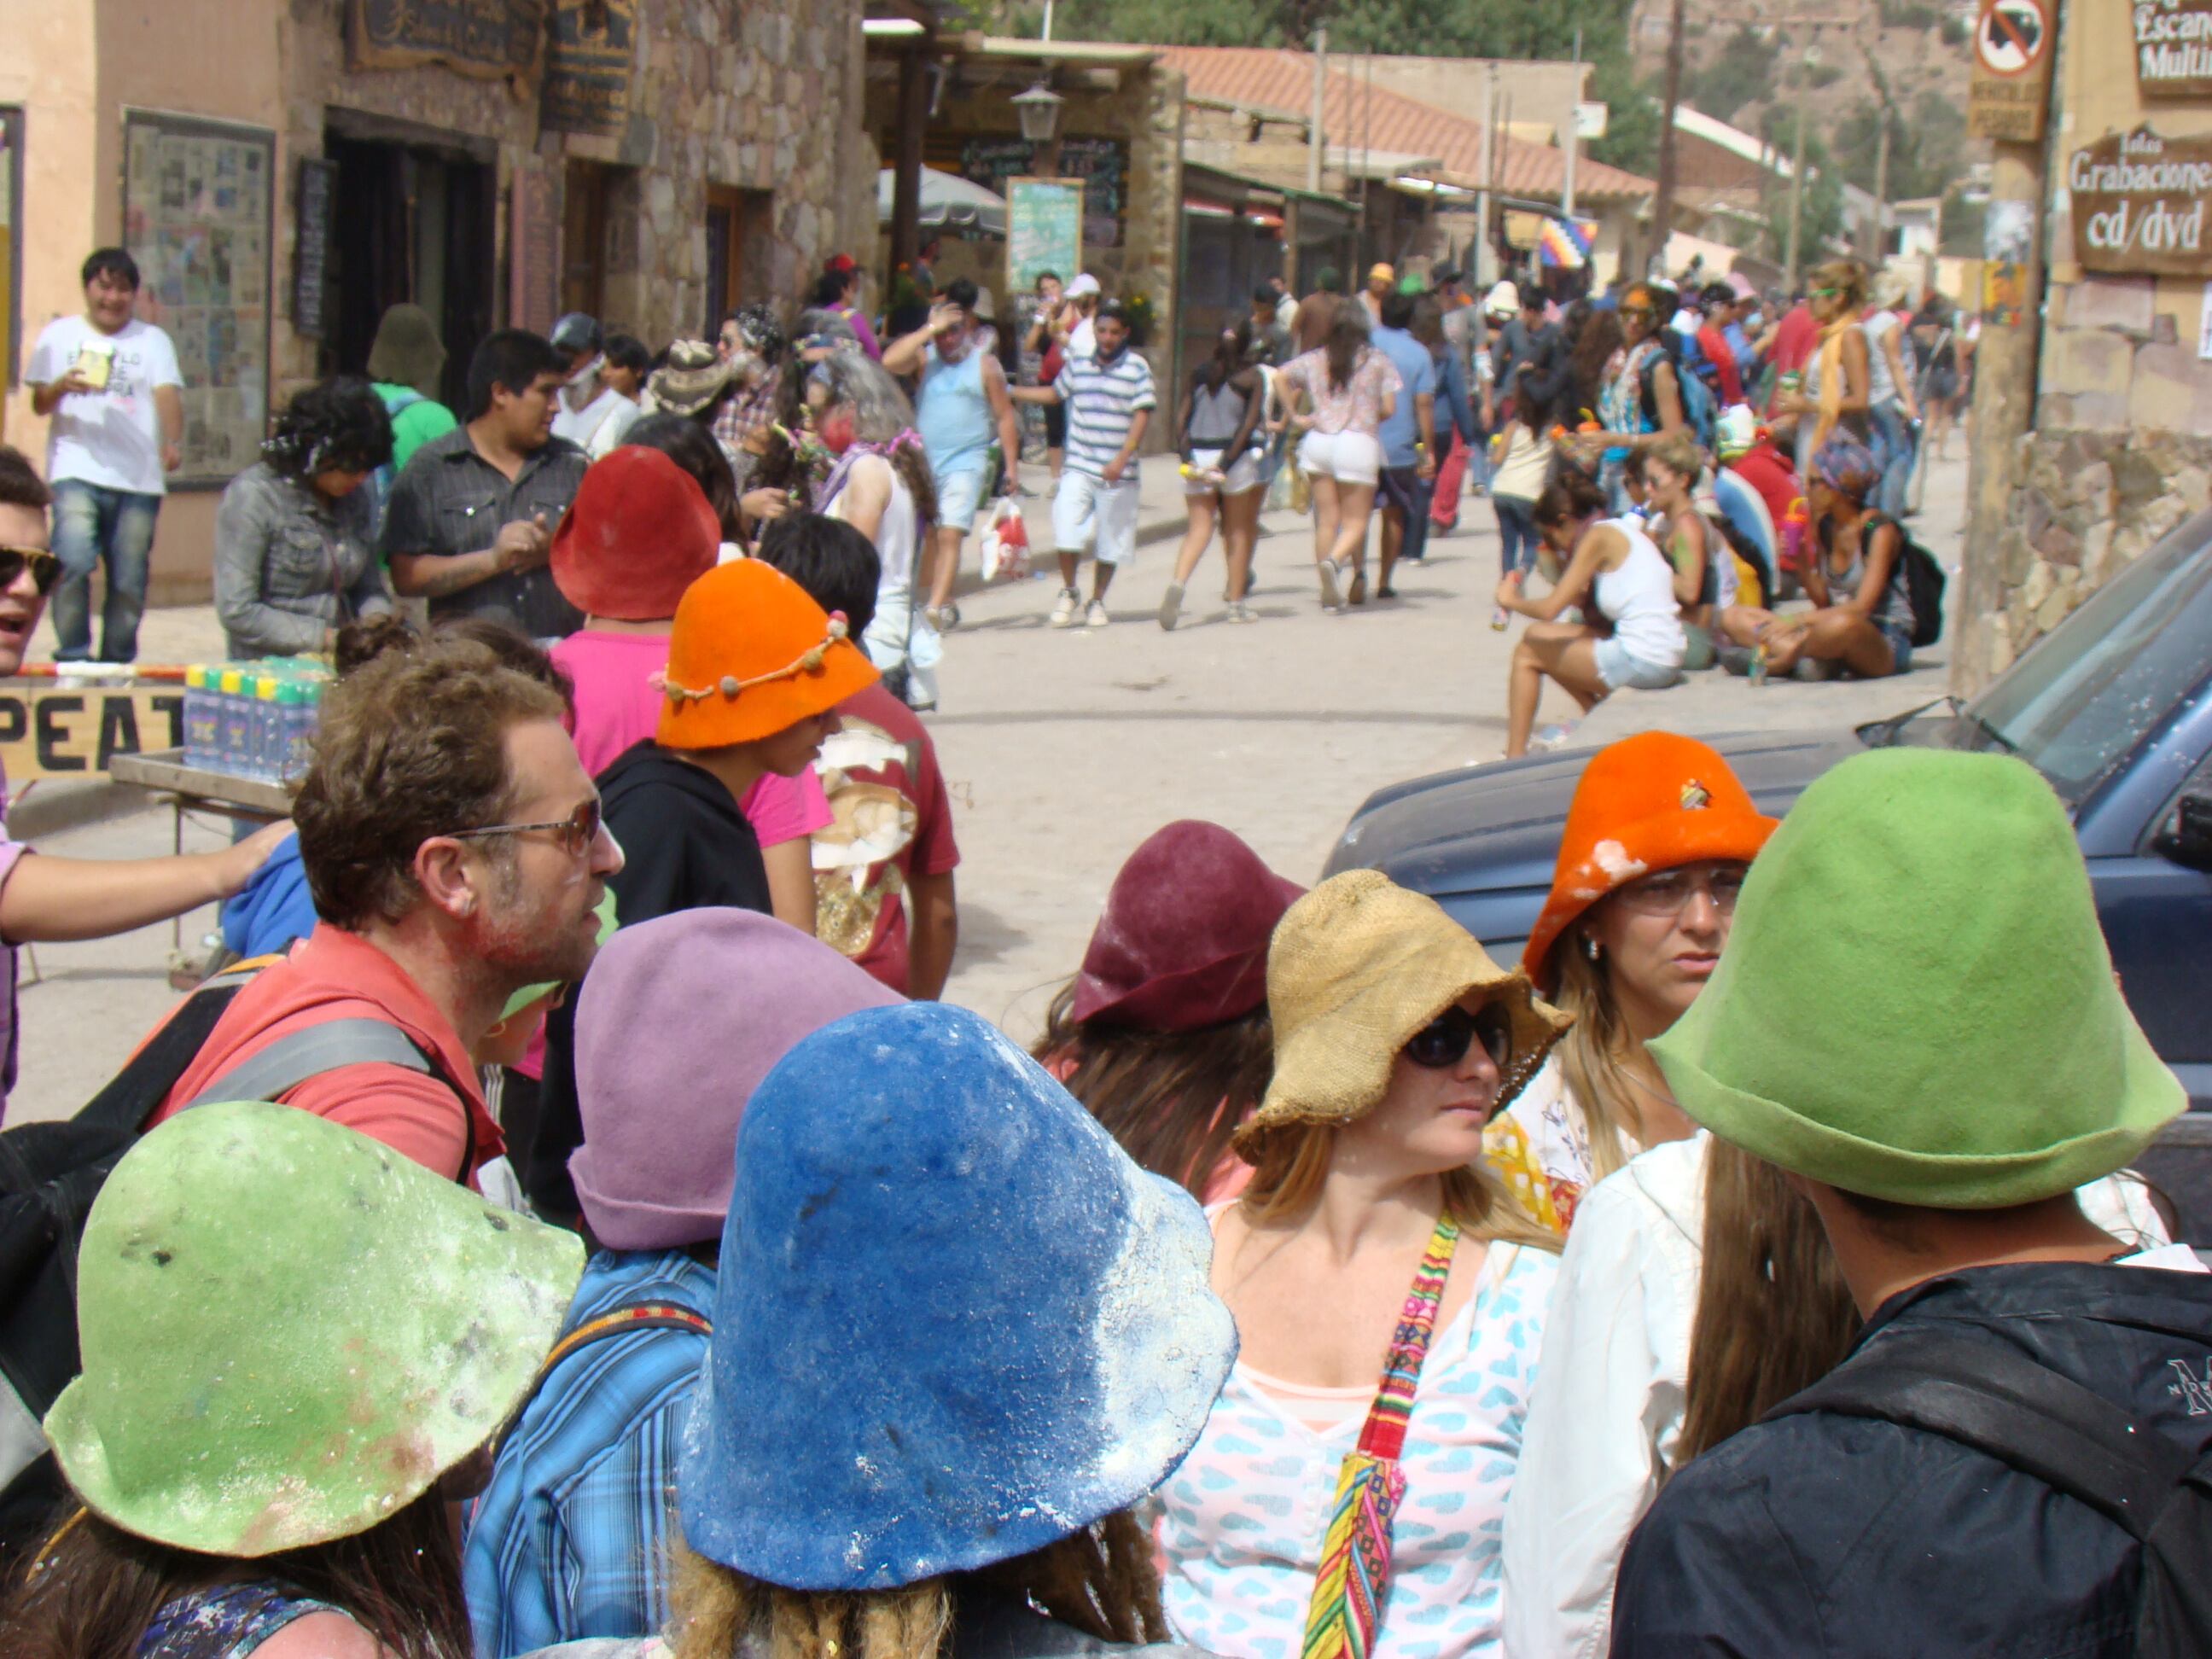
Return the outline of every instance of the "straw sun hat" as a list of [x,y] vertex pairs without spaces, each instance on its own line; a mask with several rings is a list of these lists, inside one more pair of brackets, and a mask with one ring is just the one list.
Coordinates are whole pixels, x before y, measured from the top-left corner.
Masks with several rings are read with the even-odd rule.
[[1273,934],[1267,963],[1268,999],[1275,1036],[1275,1073],[1261,1107],[1234,1138],[1237,1152],[1250,1158],[1272,1130],[1298,1123],[1346,1124],[1362,1117],[1380,1101],[1389,1085],[1394,1060],[1410,1038],[1470,992],[1484,992],[1511,1012],[1512,1048],[1502,1070],[1497,1107],[1502,1110],[1534,1075],[1572,1019],[1536,999],[1525,974],[1500,968],[1435,901],[1398,886],[1379,872],[1358,869],[1332,877],[1291,907]]

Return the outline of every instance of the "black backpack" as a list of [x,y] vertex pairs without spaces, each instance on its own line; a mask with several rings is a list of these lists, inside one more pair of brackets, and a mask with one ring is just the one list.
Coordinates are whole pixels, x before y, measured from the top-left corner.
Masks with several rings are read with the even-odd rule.
[[1948,581],[1944,570],[1931,553],[1916,541],[1902,524],[1881,514],[1874,514],[1867,520],[1868,528],[1887,524],[1897,532],[1899,543],[1898,557],[1913,614],[1913,627],[1910,642],[1917,649],[1936,644],[1942,630],[1942,606]]
[[[0,1132],[0,1571],[16,1549],[37,1547],[64,1489],[39,1427],[46,1413],[80,1368],[76,1310],[77,1253],[88,1212],[109,1173],[140,1136],[141,1127],[187,1071],[233,1000],[267,957],[240,963],[193,993],[109,1083],[70,1120],[26,1123]],[[442,1076],[438,1062],[397,1027],[372,1018],[325,1021],[272,1042],[226,1074],[197,1100],[272,1099],[313,1076],[348,1065],[375,1060]],[[475,1159],[472,1144],[465,1155],[464,1169]]]
[[2141,1558],[2134,1653],[2154,1659],[2212,1654],[2212,1453],[2198,1455],[2136,1419],[2135,1414],[2005,1344],[1911,1329],[1887,1336],[1814,1386],[1777,1406],[1763,1420],[1816,1410],[1886,1420],[1947,1437],[2005,1463],[2100,1513],[2137,1542]]

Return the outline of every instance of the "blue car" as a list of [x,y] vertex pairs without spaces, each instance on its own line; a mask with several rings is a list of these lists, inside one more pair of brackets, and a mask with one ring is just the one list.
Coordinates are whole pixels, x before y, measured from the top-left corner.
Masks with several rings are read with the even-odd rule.
[[[2175,1125],[2141,1164],[2178,1204],[2191,1242],[2212,1242],[2212,511],[2191,519],[2141,556],[1972,700],[1948,698],[1853,730],[1712,738],[1763,811],[1780,817],[1818,775],[1862,748],[1906,744],[2011,753],[2035,766],[2070,808],[2114,964],[2136,1020],[2188,1090],[2193,1114]],[[1352,817],[1328,868],[1373,867],[1437,900],[1503,962],[1516,960],[1548,891],[1569,802],[1589,750],[1469,768],[1399,784],[1373,794]]]

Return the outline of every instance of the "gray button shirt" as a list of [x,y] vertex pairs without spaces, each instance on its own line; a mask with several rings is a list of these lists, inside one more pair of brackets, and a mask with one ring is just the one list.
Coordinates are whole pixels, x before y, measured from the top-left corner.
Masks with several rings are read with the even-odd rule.
[[246,659],[320,650],[327,631],[347,621],[392,611],[392,599],[373,550],[371,491],[360,488],[335,502],[258,461],[234,477],[223,492],[216,519],[213,572],[216,605],[232,659]]
[[[529,457],[513,482],[477,453],[465,425],[421,446],[393,482],[380,546],[387,562],[395,555],[457,556],[489,550],[506,524],[542,514],[550,533],[574,497],[587,463],[584,452],[565,440],[552,438]],[[428,603],[433,621],[448,616],[490,615],[538,639],[561,638],[581,627],[583,617],[560,595],[548,568],[502,574]]]

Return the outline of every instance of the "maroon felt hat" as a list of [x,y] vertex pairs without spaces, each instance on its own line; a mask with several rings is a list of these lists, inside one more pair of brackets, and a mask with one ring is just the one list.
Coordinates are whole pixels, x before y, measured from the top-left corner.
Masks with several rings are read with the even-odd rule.
[[1182,820],[1169,823],[1140,844],[1118,873],[1075,981],[1071,1012],[1076,1019],[1166,1031],[1187,1031],[1243,1016],[1265,1001],[1267,945],[1277,921],[1305,890],[1274,874],[1247,844],[1228,830],[1206,821]]
[[562,596],[589,615],[623,621],[654,621],[673,617],[684,590],[717,563],[721,538],[720,522],[699,484],[665,453],[640,446],[623,446],[590,465],[553,538],[550,568]]

